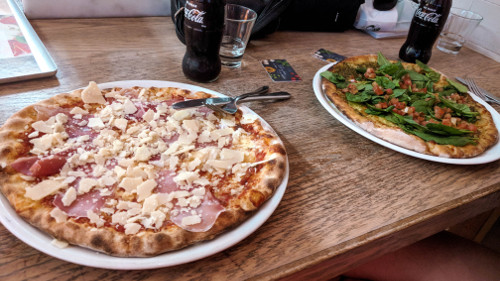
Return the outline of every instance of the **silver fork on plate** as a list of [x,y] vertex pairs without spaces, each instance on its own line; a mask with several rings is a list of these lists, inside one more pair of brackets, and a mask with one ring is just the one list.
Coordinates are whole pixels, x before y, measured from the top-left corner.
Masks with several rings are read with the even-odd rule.
[[469,88],[472,92],[483,100],[486,101],[487,98],[486,97],[480,90],[474,80],[470,78],[465,78],[465,79],[467,83]]
[[500,101],[492,97],[491,97],[485,93],[484,93],[482,89],[478,87],[474,80],[470,78],[465,78],[465,82],[466,81],[468,86],[471,91],[483,100],[487,102],[490,102],[495,103],[500,105]]
[[217,112],[227,114],[235,114],[238,109],[238,102],[242,102],[260,100],[281,100],[288,99],[292,96],[286,92],[280,92],[266,93],[268,88],[267,86],[253,92],[241,95],[233,98],[231,102],[221,107],[213,104],[206,103],[205,106]]

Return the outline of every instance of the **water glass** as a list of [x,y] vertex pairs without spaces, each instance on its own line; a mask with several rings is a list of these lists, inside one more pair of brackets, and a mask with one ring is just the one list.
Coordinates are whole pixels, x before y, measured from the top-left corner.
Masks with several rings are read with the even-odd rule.
[[457,8],[452,8],[446,23],[441,33],[437,44],[437,48],[443,52],[456,55],[460,50],[466,41],[467,36],[478,26],[481,21],[482,21],[483,17],[471,11]]
[[225,8],[225,24],[222,41],[220,49],[221,64],[233,68],[237,68],[241,66],[241,61],[254,24],[258,14],[252,10],[243,6],[231,4],[227,4]]

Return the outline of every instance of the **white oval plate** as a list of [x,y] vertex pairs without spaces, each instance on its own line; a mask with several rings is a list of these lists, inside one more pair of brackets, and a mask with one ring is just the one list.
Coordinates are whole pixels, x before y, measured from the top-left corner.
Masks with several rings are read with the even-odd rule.
[[[454,158],[449,158],[433,156],[420,153],[398,146],[379,138],[371,134],[359,127],[342,113],[330,100],[323,91],[321,84],[321,78],[320,73],[326,71],[336,63],[331,63],[319,69],[315,75],[313,81],[313,87],[316,97],[324,108],[335,118],[343,124],[360,135],[388,148],[407,155],[426,160],[442,163],[462,165],[472,165],[489,163],[500,159],[500,142],[499,142],[480,155],[472,158],[466,158],[462,159]],[[484,101],[475,95],[469,92],[473,99],[485,106],[487,110],[491,113],[497,130],[500,131],[500,115],[497,111]]]
[[[46,254],[65,261],[86,266],[109,269],[128,270],[141,270],[173,266],[190,262],[204,258],[224,250],[241,241],[258,229],[272,214],[279,204],[285,192],[289,176],[289,167],[287,159],[284,179],[270,199],[261,206],[257,212],[237,227],[221,234],[212,240],[203,242],[175,251],[170,252],[153,257],[143,258],[129,258],[115,257],[77,246],[71,246],[61,249],[50,244],[53,238],[25,221],[18,215],[4,196],[0,196],[0,221],[11,233],[30,246]],[[193,91],[202,91],[219,96],[225,96],[214,91],[193,85],[166,81],[146,80],[128,80],[99,84],[100,88],[141,86],[146,87],[154,86],[159,87],[174,87],[186,89]],[[243,111],[255,114],[254,112],[245,107],[240,107]],[[270,128],[269,124],[259,117],[261,122]]]

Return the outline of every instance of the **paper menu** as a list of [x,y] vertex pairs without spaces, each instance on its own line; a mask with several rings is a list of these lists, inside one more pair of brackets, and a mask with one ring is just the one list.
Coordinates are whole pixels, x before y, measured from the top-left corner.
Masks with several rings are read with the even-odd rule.
[[19,4],[16,0],[0,0],[0,83],[5,83],[50,76],[54,75],[57,71],[57,67],[47,50],[31,25],[25,16]]
[[16,20],[13,15],[5,14],[0,14],[0,59],[5,58],[9,58],[32,54],[31,53],[31,50],[27,44],[26,39],[22,33],[18,24]]

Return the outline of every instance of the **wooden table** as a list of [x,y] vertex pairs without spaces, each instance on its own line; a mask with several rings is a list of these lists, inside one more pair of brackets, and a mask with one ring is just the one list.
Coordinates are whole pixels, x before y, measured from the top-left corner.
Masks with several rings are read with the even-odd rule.
[[[376,40],[365,34],[354,30],[340,33],[277,32],[263,39],[252,41],[247,49],[242,67],[236,70],[224,69],[216,83],[200,84],[187,80],[180,69],[185,47],[178,41],[170,18],[116,18],[102,19],[35,20],[32,24],[53,57],[59,69],[57,77],[0,85],[0,124],[22,107],[59,93],[86,86],[89,80],[100,82],[140,79],[165,80],[195,84],[227,94],[233,95],[267,84],[274,90],[288,91],[294,96],[291,100],[274,104],[253,103],[248,105],[274,127],[286,145],[290,166],[290,180],[282,202],[267,222],[250,236],[231,248],[202,260],[174,267],[140,271],[119,271],[84,267],[55,259],[24,244],[0,225],[0,280],[52,280],[57,278],[71,280],[154,280],[177,279],[206,280],[239,280],[244,279],[265,280],[281,278],[328,279],[366,261],[429,236],[466,219],[500,205],[500,162],[474,166],[464,166],[435,163],[407,156],[379,145],[353,132],[331,116],[319,103],[312,90],[312,77],[325,63],[313,57],[314,51],[323,48],[348,56],[372,53],[382,50],[389,59],[395,59],[404,39]],[[498,96],[500,64],[466,48],[457,56],[448,55],[436,50],[429,64],[451,77],[471,75],[482,86]],[[286,58],[302,78],[300,82],[272,82],[260,64],[260,60]]]

